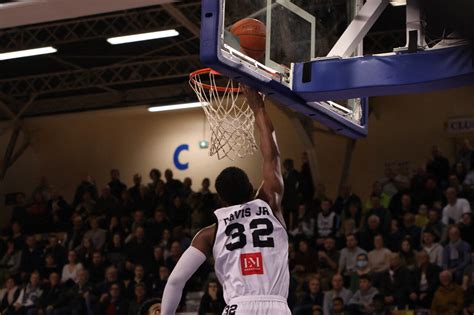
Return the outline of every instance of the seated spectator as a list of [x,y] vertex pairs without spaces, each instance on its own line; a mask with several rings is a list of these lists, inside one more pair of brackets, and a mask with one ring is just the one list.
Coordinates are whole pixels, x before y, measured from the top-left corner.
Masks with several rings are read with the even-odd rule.
[[307,287],[300,301],[297,306],[294,310],[294,315],[301,315],[312,314],[312,310],[314,305],[318,305],[318,306],[322,307],[324,299],[324,294],[322,293],[319,278],[315,276],[311,276],[307,283]]
[[32,235],[26,236],[26,244],[25,248],[21,251],[21,261],[19,269],[20,273],[29,274],[33,271],[38,269],[39,265],[40,267],[43,259],[41,251],[37,248],[36,243],[36,238]]
[[153,276],[153,274],[157,274],[160,267],[165,265],[164,253],[163,249],[159,246],[155,246],[153,250],[153,260],[150,268],[150,272]]
[[122,238],[120,234],[114,234],[112,238],[112,242],[107,245],[106,254],[107,261],[111,263],[111,264],[119,267],[120,268],[125,264],[126,258],[125,248],[123,244]]
[[164,229],[169,229],[171,224],[167,218],[165,212],[160,209],[157,209],[154,214],[153,218],[148,221],[146,227],[147,236],[150,241],[154,244],[159,244],[161,240],[163,233]]
[[39,273],[35,271],[31,273],[29,282],[22,288],[18,297],[14,305],[15,312],[18,314],[27,314],[31,310],[36,309],[40,307],[40,299],[43,291],[40,287],[40,277]]
[[188,248],[191,244],[192,239],[186,234],[183,226],[177,226],[172,229],[172,238],[174,241],[178,241],[183,252]]
[[437,183],[437,179],[431,176],[426,178],[423,189],[417,192],[415,197],[417,204],[425,204],[429,207],[433,206],[435,202],[445,200],[442,191],[438,187]]
[[371,215],[367,220],[367,224],[364,228],[359,234],[359,241],[360,247],[367,251],[370,251],[374,249],[373,240],[376,235],[380,235],[384,233],[384,231],[380,223],[380,219],[379,217],[375,215]]
[[443,208],[442,222],[446,225],[459,223],[462,219],[462,215],[466,213],[471,213],[471,208],[469,203],[467,199],[462,198],[458,198],[456,189],[452,188],[447,188],[446,193],[447,205]]
[[81,182],[77,187],[75,192],[73,205],[76,206],[83,200],[84,192],[89,192],[91,199],[96,200],[98,197],[98,193],[96,185],[94,180],[91,175],[87,175]]
[[382,191],[386,194],[391,198],[398,192],[398,185],[397,178],[396,180],[397,175],[393,167],[389,166],[388,165],[385,169],[385,177],[382,178],[377,181],[382,185]]
[[82,217],[80,215],[76,214],[77,215],[73,215],[72,222],[72,230],[69,230],[67,236],[68,241],[67,245],[67,249],[69,250],[79,248],[83,240],[84,235],[86,231],[84,226]]
[[[337,232],[340,227],[340,222],[339,217],[333,210],[331,201],[328,199],[322,200],[321,205],[321,210],[317,216],[316,225],[316,235],[323,241],[327,237],[335,237]],[[305,234],[309,239],[313,235]],[[316,245],[322,246],[322,242]]]
[[169,249],[171,245],[171,233],[169,229],[165,229],[162,236],[161,241],[161,242],[157,245],[164,249],[164,256],[166,260],[169,257],[170,253]]
[[321,285],[323,289],[329,289],[329,285],[333,276],[337,273],[338,267],[338,263],[340,255],[339,251],[336,248],[336,241],[332,238],[324,238],[323,250],[318,251],[319,265],[319,270]]
[[417,250],[420,248],[421,242],[421,229],[415,225],[415,216],[411,213],[406,213],[403,218],[403,225],[401,228],[401,232],[404,238],[408,238],[411,240],[411,244],[414,249]]
[[[385,193],[383,192],[383,188],[380,182],[377,181],[373,183],[371,197],[365,202],[364,206],[364,210],[366,215],[369,210],[375,208],[383,208],[388,209],[390,201],[390,197]],[[373,197],[377,197],[376,203],[377,203],[374,207],[373,200],[374,202]],[[384,223],[384,219],[381,219],[382,224]],[[371,213],[370,215],[375,213]]]
[[[105,274],[105,280],[100,283],[96,286],[96,291],[97,289],[99,295],[101,296],[105,294],[109,291],[110,286],[115,283],[118,283],[119,278],[118,275],[118,271],[116,267],[112,265],[112,266],[107,267]],[[87,276],[87,282],[89,279],[88,274]]]
[[392,253],[390,260],[390,269],[381,275],[379,279],[377,279],[377,285],[380,289],[380,291],[385,297],[385,302],[389,305],[395,306],[399,309],[405,309],[406,305],[408,305],[408,297],[413,284],[413,280],[412,273],[405,267],[401,263],[399,253]]
[[470,245],[463,241],[460,237],[460,232],[458,226],[453,226],[449,228],[448,237],[449,235],[449,243],[445,247],[443,251],[443,269],[449,271],[456,282],[461,283],[464,269],[470,262],[470,257],[471,249]]
[[47,254],[44,259],[44,263],[40,266],[42,266],[41,271],[41,278],[44,279],[49,279],[49,275],[52,273],[56,273],[61,274],[62,270],[56,263],[52,254]]
[[45,287],[39,303],[40,307],[36,310],[41,311],[46,314],[52,314],[57,302],[58,301],[62,291],[62,288],[60,284],[60,277],[58,273],[51,273],[49,276],[48,285]]
[[412,196],[409,192],[405,192],[401,194],[399,198],[399,202],[397,203],[391,201],[390,206],[391,213],[393,218],[397,219],[400,222],[402,222],[403,216],[407,213],[415,213],[415,207]]
[[387,209],[387,205],[382,204],[381,199],[381,195],[377,194],[373,194],[371,197],[371,206],[366,213],[364,222],[364,226],[367,226],[368,222],[368,218],[374,215],[379,217],[382,229],[386,231],[390,226],[391,218],[391,214],[389,210]]
[[[159,181],[154,190],[149,192],[142,188],[140,192],[141,192],[141,201],[140,205],[150,203],[150,206],[154,209],[162,208],[166,210],[169,205],[170,201],[170,194],[166,189],[165,182]],[[169,214],[169,211],[166,212]]]
[[160,266],[159,269],[158,273],[153,275],[152,276],[150,280],[151,296],[154,297],[162,297],[168,278],[170,274],[170,270],[165,266]]
[[436,242],[435,241],[436,234],[430,229],[426,229],[423,233],[422,240],[422,250],[426,252],[429,256],[430,262],[439,266],[440,267],[442,267],[443,257],[443,246]]
[[134,211],[133,216],[133,220],[131,224],[131,228],[133,232],[134,231],[139,227],[145,228],[146,220],[144,211],[140,209],[138,209]]
[[54,231],[66,231],[70,223],[70,219],[72,214],[72,210],[68,203],[64,199],[59,193],[56,189],[51,189],[51,199],[47,203],[47,207],[48,211],[51,215],[52,223],[55,227]]
[[339,273],[349,277],[356,269],[356,265],[357,257],[361,254],[367,254],[366,251],[357,246],[358,244],[356,237],[352,234],[346,236],[346,247],[341,250],[339,262],[338,264],[339,268]]
[[464,291],[473,286],[474,284],[472,281],[472,275],[474,272],[474,254],[472,251],[471,254],[471,259],[470,264],[465,267],[463,271],[463,276],[462,287]]
[[462,289],[457,284],[453,282],[453,278],[452,274],[448,271],[442,271],[439,276],[440,282],[440,286],[435,292],[431,308],[431,315],[437,315],[458,314],[462,311],[464,302]]
[[184,202],[178,191],[178,195],[174,196],[172,200],[171,210],[168,216],[169,216],[172,227],[181,226],[186,227],[190,227],[191,214],[191,210],[188,205]]
[[464,185],[467,186],[474,186],[474,169],[473,169],[467,173],[463,182]]
[[80,246],[80,247],[76,249],[76,254],[77,252],[80,261],[84,262],[85,265],[90,265],[91,263],[93,254],[96,250],[91,239],[87,237],[84,237],[83,241]]
[[360,277],[371,274],[371,270],[368,262],[368,258],[367,254],[360,254],[357,256],[356,267],[356,271],[351,274],[350,279],[350,289],[352,292],[356,292],[359,288],[359,281]]
[[388,307],[385,301],[385,297],[381,294],[376,294],[373,299],[372,308],[373,306],[373,311],[370,315],[392,315],[392,313],[389,306]]
[[377,234],[373,239],[374,245],[374,249],[368,255],[369,265],[373,273],[381,273],[387,271],[389,268],[390,256],[392,252],[388,249],[384,247],[384,240],[381,234]]
[[183,252],[180,243],[176,241],[175,241],[171,244],[170,251],[170,256],[165,260],[165,264],[169,269],[171,271],[173,270],[177,263]]
[[344,282],[342,276],[338,274],[333,276],[331,284],[332,284],[332,290],[325,292],[324,296],[323,307],[324,315],[331,315],[335,313],[334,304],[334,299],[339,298],[343,300],[343,305],[347,305],[352,296],[352,292],[344,287]]
[[135,287],[140,284],[144,285],[147,289],[147,282],[145,276],[145,271],[142,265],[135,265],[134,272],[134,277],[132,278],[128,284],[126,291],[124,292],[124,296],[130,299],[134,297],[135,293]]
[[295,227],[289,231],[289,234],[294,237],[296,241],[298,241],[303,238],[312,238],[314,233],[315,225],[314,217],[313,219],[308,212],[305,204],[299,204],[297,210],[296,214],[292,218],[290,226]]
[[66,262],[66,257],[67,253],[65,249],[61,244],[58,239],[57,235],[53,233],[54,234],[49,234],[47,246],[44,249],[44,255],[51,254],[54,256],[54,259],[59,266],[63,266]]
[[412,244],[411,239],[407,238],[402,241],[401,245],[400,254],[400,260],[401,264],[409,270],[412,271],[415,269],[416,265],[416,251],[412,248]]
[[151,180],[151,181],[148,185],[148,187],[151,189],[149,190],[154,190],[154,189],[159,182],[163,182],[161,178],[162,175],[160,170],[156,169],[152,169],[149,173],[149,177]]
[[[150,266],[152,259],[152,247],[150,243],[146,240],[145,235],[145,231],[142,226],[138,226],[135,230],[132,240],[128,243],[125,250],[127,257],[127,262],[132,265],[137,264],[143,265],[146,270]],[[126,269],[131,270],[130,267]]]
[[411,292],[409,296],[411,307],[417,309],[429,309],[431,306],[434,294],[439,285],[439,276],[441,269],[438,265],[434,264],[429,261],[429,255],[423,250],[417,254],[418,266],[414,271],[414,284],[411,288]]
[[106,267],[102,253],[99,251],[95,251],[92,256],[92,260],[90,265],[86,266],[89,271],[89,278],[91,283],[93,284],[97,284],[104,280],[104,276]]
[[97,306],[97,314],[107,314],[124,315],[128,315],[128,305],[127,301],[123,297],[121,291],[122,289],[120,285],[116,284],[112,284],[107,294],[102,295]]
[[400,230],[398,221],[396,219],[392,219],[389,231],[387,244],[389,249],[393,252],[398,252],[400,249],[400,245],[404,237],[402,231]]
[[428,222],[423,231],[428,230],[432,231],[435,237],[441,244],[445,244],[447,239],[447,229],[446,227],[439,218],[439,212],[435,209],[430,209],[428,213]]
[[5,287],[0,290],[0,314],[10,314],[14,312],[14,304],[18,298],[19,294],[20,294],[20,290],[17,285],[14,277],[7,278],[5,283]]
[[12,212],[11,223],[13,224],[16,222],[25,222],[26,218],[27,218],[26,207],[26,197],[24,193],[17,193],[15,197],[15,203],[13,207]]
[[68,263],[64,265],[63,270],[62,268],[61,282],[67,285],[72,287],[73,283],[77,283],[77,279],[78,271],[82,269],[83,269],[83,265],[77,260],[77,255],[75,251],[71,250],[68,254]]
[[3,256],[0,260],[0,281],[10,276],[15,275],[19,272],[21,261],[21,250],[17,249],[14,241],[10,240],[7,244],[7,250]]
[[106,245],[112,241],[113,235],[118,234],[122,236],[126,233],[125,232],[121,224],[119,217],[114,215],[110,218],[110,222],[106,234],[107,234],[106,241]]
[[[334,298],[332,303],[333,305],[332,312],[329,314],[334,315],[344,315],[348,314],[345,311],[345,304],[343,299],[339,297],[335,297],[337,298]],[[327,314],[323,312],[324,315],[326,315]]]
[[361,199],[355,194],[351,191],[351,186],[347,184],[345,184],[341,186],[341,187],[339,196],[336,199],[333,206],[334,211],[340,216],[345,212],[349,210],[349,208],[352,204],[356,204],[361,205],[362,203]]
[[178,180],[173,178],[173,174],[172,170],[168,169],[166,169],[164,173],[166,184],[165,182],[166,189],[172,197],[179,195],[179,194],[182,190],[182,186],[183,186],[182,182]]
[[25,225],[30,233],[35,233],[44,232],[44,231],[48,224],[49,215],[47,205],[47,201],[44,196],[41,192],[36,192],[38,193],[34,193],[33,200],[31,204],[27,208],[27,215]]
[[422,229],[427,225],[429,221],[428,216],[428,207],[425,205],[423,204],[418,207],[418,211],[415,217],[415,224],[418,228]]
[[101,250],[105,244],[106,240],[106,231],[100,228],[99,227],[99,223],[97,218],[92,216],[89,220],[90,229],[85,233],[84,238],[87,238],[91,240],[93,244],[93,247],[98,250]]
[[[107,213],[108,217],[112,216],[116,216],[120,217],[125,216],[130,216],[133,211],[137,206],[129,191],[125,190],[123,190],[121,194],[119,199],[119,203],[118,207],[115,212],[107,211]],[[146,188],[142,186],[141,185],[139,189]],[[138,194],[139,196],[139,191]]]
[[362,219],[362,208],[361,203],[353,202],[351,202],[346,210],[343,211],[341,221],[344,222],[347,220],[352,219],[354,223],[355,228],[358,229],[360,228]]
[[9,231],[8,240],[14,242],[15,248],[20,249],[24,248],[25,242],[25,238],[23,234],[22,225],[18,222],[13,222],[11,226],[11,231]]
[[204,294],[201,299],[198,311],[198,315],[217,314],[222,314],[226,304],[224,300],[221,286],[217,280],[210,280],[207,284]]
[[122,191],[127,189],[126,185],[120,181],[120,171],[117,169],[112,169],[110,172],[110,176],[111,180],[108,184],[108,186],[112,195],[116,197],[117,199],[120,198],[121,193]]
[[132,299],[131,300],[128,311],[128,315],[133,315],[140,314],[140,311],[143,305],[146,300],[146,294],[147,290],[146,286],[142,283],[140,283],[135,286],[134,291],[134,295]]
[[372,286],[372,281],[370,276],[365,275],[360,277],[359,284],[360,289],[353,295],[349,302],[349,307],[352,311],[353,314],[370,314],[373,310],[372,304],[374,296],[378,294],[378,290]]
[[462,239],[468,243],[471,247],[474,246],[474,226],[472,217],[472,213],[466,213],[462,215],[462,217],[461,221],[459,225],[459,226],[461,238]]
[[299,249],[296,253],[294,260],[294,266],[293,271],[299,274],[299,275],[307,273],[316,273],[318,269],[318,263],[316,259],[315,261],[316,254],[313,249],[310,248],[308,241],[303,239],[299,241],[298,246],[298,250]]
[[73,315],[92,314],[92,306],[96,303],[97,299],[94,293],[94,289],[88,278],[88,271],[82,268],[78,273],[77,282],[70,289],[62,291],[57,301],[52,305],[52,309],[55,315],[71,314]]
[[80,215],[86,217],[96,214],[96,206],[97,204],[90,191],[84,191],[81,200],[77,205],[75,208],[75,212]]

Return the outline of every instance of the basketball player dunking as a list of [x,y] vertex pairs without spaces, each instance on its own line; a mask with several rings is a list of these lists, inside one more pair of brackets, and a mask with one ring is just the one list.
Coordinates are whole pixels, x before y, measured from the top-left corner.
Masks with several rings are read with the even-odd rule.
[[225,207],[214,211],[218,223],[203,229],[196,234],[191,245],[183,254],[170,276],[163,295],[161,315],[174,315],[182,295],[182,290],[186,282],[206,259],[210,255],[214,255],[216,275],[223,287],[225,300],[227,304],[223,314],[228,315],[259,315],[263,314],[282,315],[291,314],[286,302],[289,285],[288,254],[288,239],[281,208],[281,201],[283,193],[283,183],[281,173],[280,156],[272,123],[264,107],[263,99],[259,93],[243,86],[243,91],[254,114],[260,137],[260,147],[263,158],[263,184],[257,195],[257,199],[253,199],[253,188],[245,171],[235,167],[226,168],[217,177],[215,187]]

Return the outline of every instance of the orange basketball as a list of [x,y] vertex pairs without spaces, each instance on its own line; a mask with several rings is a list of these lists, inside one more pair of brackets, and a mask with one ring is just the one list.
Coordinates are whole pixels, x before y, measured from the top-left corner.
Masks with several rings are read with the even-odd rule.
[[236,36],[240,39],[240,44],[242,52],[248,56],[256,60],[260,60],[264,56],[265,52],[266,40],[266,28],[265,24],[260,21],[256,19],[249,18],[245,18],[237,22],[231,27],[230,32]]

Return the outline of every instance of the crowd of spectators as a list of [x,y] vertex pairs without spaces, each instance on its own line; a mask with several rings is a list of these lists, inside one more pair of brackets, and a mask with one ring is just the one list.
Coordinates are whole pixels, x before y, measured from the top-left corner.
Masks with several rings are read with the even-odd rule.
[[[294,315],[390,314],[395,310],[416,310],[422,314],[473,314],[474,307],[474,224],[471,212],[474,201],[474,152],[467,141],[454,161],[449,161],[434,145],[429,161],[410,175],[403,175],[392,168],[387,168],[385,176],[372,184],[372,193],[365,199],[352,192],[350,185],[344,185],[336,198],[329,198],[323,184],[314,185],[307,155],[303,154],[301,167],[297,169],[291,159],[283,162],[285,192],[282,203],[290,241],[288,250],[291,279],[288,303]],[[119,169],[112,169],[108,186],[99,189],[90,175],[80,182],[71,201],[66,200],[43,178],[32,194],[17,193],[12,204],[12,218],[3,231],[0,241],[0,314],[44,314],[48,315],[87,314],[138,314],[146,300],[161,297],[170,273],[198,230],[214,222],[213,210],[221,206],[208,178],[203,180],[199,189],[194,192],[192,178],[185,178],[182,182],[174,178],[171,170],[165,170],[163,179],[159,170],[154,169],[149,172],[150,183],[146,184],[138,173],[133,178],[133,184],[130,188],[121,181]],[[225,304],[220,286],[213,275],[213,261],[210,257],[186,286],[180,308],[186,310],[186,294],[204,290],[198,314],[221,314]]]

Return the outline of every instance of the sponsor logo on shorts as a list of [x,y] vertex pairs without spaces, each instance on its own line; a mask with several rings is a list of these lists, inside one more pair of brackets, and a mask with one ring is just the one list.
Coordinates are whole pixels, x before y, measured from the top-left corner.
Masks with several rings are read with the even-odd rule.
[[242,275],[246,276],[249,275],[264,274],[263,265],[263,261],[262,254],[259,252],[255,253],[251,253],[241,254],[240,257],[241,267],[242,271]]

